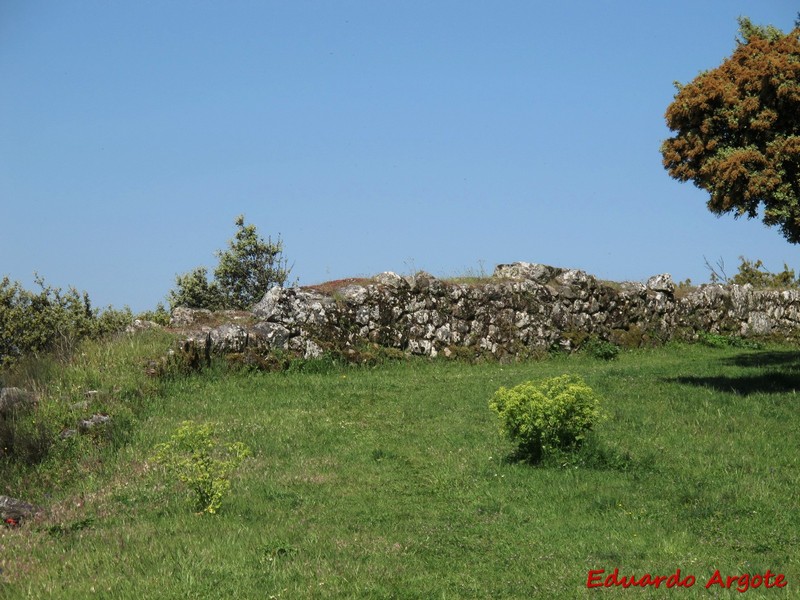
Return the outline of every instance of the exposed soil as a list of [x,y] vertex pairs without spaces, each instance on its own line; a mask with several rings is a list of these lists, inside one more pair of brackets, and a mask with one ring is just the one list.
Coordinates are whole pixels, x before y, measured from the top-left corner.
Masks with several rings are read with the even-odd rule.
[[304,286],[301,289],[314,291],[326,295],[331,295],[335,292],[350,285],[366,286],[374,281],[370,278],[347,278],[343,279],[334,280],[314,285]]

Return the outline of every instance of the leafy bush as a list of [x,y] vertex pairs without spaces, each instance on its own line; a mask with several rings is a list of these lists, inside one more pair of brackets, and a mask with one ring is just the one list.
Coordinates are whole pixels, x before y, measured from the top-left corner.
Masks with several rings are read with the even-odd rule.
[[244,217],[240,215],[236,220],[237,231],[235,237],[229,243],[229,249],[224,252],[218,252],[219,264],[214,274],[224,298],[225,307],[236,309],[247,309],[259,301],[271,287],[284,285],[291,270],[287,265],[287,261],[282,257],[283,243],[280,237],[273,243],[270,237],[265,241],[258,234],[254,225],[245,225]]
[[748,283],[752,285],[756,288],[777,288],[781,289],[792,288],[797,288],[800,284],[797,279],[793,269],[789,269],[788,265],[784,263],[783,271],[777,273],[773,273],[766,269],[761,260],[751,261],[740,255],[740,264],[737,274],[731,279],[731,283],[743,285]]
[[130,309],[117,310],[109,307],[103,311],[93,309],[87,292],[80,293],[72,286],[66,291],[46,285],[42,277],[36,276],[36,284],[41,289],[37,292],[27,290],[18,282],[13,282],[6,276],[0,282],[0,366],[12,364],[24,356],[53,350],[67,355],[80,340],[87,338],[99,338],[106,334],[124,329],[133,319]]
[[796,278],[795,271],[785,263],[781,272],[773,273],[766,268],[761,260],[750,260],[743,256],[739,256],[740,262],[737,273],[730,278],[725,271],[724,261],[720,258],[716,263],[716,267],[712,266],[706,258],[705,264],[710,273],[710,282],[715,283],[744,285],[749,284],[758,289],[797,289],[800,285],[800,279]]
[[155,310],[150,310],[139,313],[136,317],[138,319],[155,322],[157,324],[163,326],[169,326],[171,314],[160,301],[156,306]]
[[618,346],[611,342],[594,337],[592,337],[582,345],[583,350],[592,357],[603,360],[612,360],[618,357],[620,350]]
[[198,267],[188,273],[176,277],[176,289],[169,291],[168,302],[173,309],[179,306],[199,309],[218,310],[223,307],[223,295],[217,283],[208,281],[207,271],[205,267]]
[[519,443],[519,454],[534,462],[555,451],[572,451],[580,446],[597,421],[601,419],[600,399],[580,377],[565,375],[535,382],[529,381],[509,389],[502,386],[494,395],[488,406],[500,417],[502,434]]
[[260,300],[271,287],[284,285],[291,270],[283,256],[283,243],[280,237],[274,243],[270,237],[266,241],[258,234],[255,225],[245,225],[244,217],[240,215],[236,220],[237,231],[234,238],[230,240],[228,250],[215,253],[220,262],[214,272],[214,280],[209,283],[207,271],[204,267],[199,267],[188,273],[176,278],[176,289],[169,293],[168,300],[171,307],[183,306],[213,310],[224,309],[247,309]]
[[240,441],[220,447],[214,436],[214,428],[210,423],[200,424],[185,420],[172,436],[170,441],[157,445],[154,460],[171,472],[194,493],[195,506],[198,511],[214,514],[219,510],[223,498],[231,488],[230,475],[250,453],[248,448]]

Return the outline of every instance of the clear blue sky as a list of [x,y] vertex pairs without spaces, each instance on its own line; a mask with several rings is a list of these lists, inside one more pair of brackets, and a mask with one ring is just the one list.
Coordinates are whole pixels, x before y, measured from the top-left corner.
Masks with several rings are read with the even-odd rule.
[[733,51],[738,15],[789,30],[799,9],[795,2],[773,0],[569,1],[244,1],[0,0],[0,273],[32,287],[34,270],[54,285],[88,291],[95,304],[146,310],[164,298],[178,273],[216,264],[214,251],[225,247],[240,213],[265,236],[280,234],[301,285],[392,270],[403,274],[422,268],[442,277],[518,260],[579,268],[609,280],[641,280],[661,271],[700,283],[709,279],[703,258],[720,259],[735,273],[739,255],[763,259],[769,268],[800,267],[797,248],[758,222],[713,217],[706,209],[704,192],[670,179],[662,167],[658,145],[669,135],[662,116],[674,93],[673,81],[687,82],[704,69],[713,68]]

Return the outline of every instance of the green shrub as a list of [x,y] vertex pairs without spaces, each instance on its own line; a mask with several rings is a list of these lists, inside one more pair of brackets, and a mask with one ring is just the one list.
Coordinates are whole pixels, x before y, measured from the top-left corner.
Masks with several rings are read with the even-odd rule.
[[209,283],[207,269],[200,267],[176,278],[176,289],[169,292],[168,299],[171,308],[182,306],[212,310],[229,309],[248,309],[260,300],[271,287],[284,285],[291,270],[283,256],[283,243],[280,237],[274,243],[270,237],[265,241],[258,233],[255,226],[245,224],[244,217],[240,215],[236,220],[237,231],[227,250],[215,253],[220,262],[214,272],[214,279]]
[[0,282],[0,366],[13,364],[25,356],[54,351],[63,355],[69,355],[77,343],[86,338],[99,338],[107,334],[124,329],[133,319],[130,309],[115,310],[110,307],[102,311],[93,308],[86,292],[79,292],[72,286],[65,292],[60,289],[46,285],[45,280],[37,275],[36,284],[40,289],[36,291],[25,290],[19,282],[13,282],[6,276]]
[[612,360],[618,357],[620,350],[618,346],[611,342],[594,337],[592,337],[583,344],[582,348],[586,353],[595,358],[602,360]]
[[147,321],[151,321],[162,326],[169,326],[171,317],[170,313],[160,301],[156,306],[155,310],[149,310],[138,314],[136,318]]
[[258,234],[255,225],[245,225],[244,216],[240,215],[236,220],[237,231],[234,239],[230,240],[228,250],[216,253],[220,263],[214,272],[214,276],[221,290],[226,308],[246,310],[262,299],[265,294],[271,287],[284,285],[291,270],[283,256],[283,243],[279,236],[275,243],[268,237],[266,241]]
[[783,289],[796,288],[800,285],[793,269],[790,269],[785,262],[782,271],[778,273],[772,273],[764,267],[763,261],[759,260],[751,261],[740,255],[740,263],[737,274],[730,279],[730,283],[742,285],[749,284],[758,289],[771,288]]
[[191,421],[184,421],[168,442],[160,444],[156,447],[154,460],[172,473],[194,493],[195,507],[198,511],[214,514],[219,510],[223,498],[231,488],[230,475],[250,453],[248,448],[240,441],[220,447],[214,436],[214,428],[210,423],[198,424]]
[[182,306],[199,309],[218,310],[223,307],[223,297],[217,282],[209,282],[206,268],[198,267],[188,273],[176,277],[176,288],[168,293],[168,301],[172,309]]
[[737,273],[730,278],[725,271],[724,261],[720,259],[716,262],[716,267],[712,266],[706,258],[705,262],[706,267],[710,272],[710,283],[736,284],[741,285],[751,284],[755,289],[797,289],[800,285],[800,280],[796,276],[794,270],[784,263],[782,272],[773,273],[766,268],[762,260],[750,260],[743,256],[739,256],[740,263]]
[[519,444],[519,454],[533,461],[538,461],[548,454],[557,451],[572,451],[580,446],[597,421],[601,419],[600,399],[580,377],[567,375],[534,382],[529,381],[509,389],[502,387],[495,393],[488,406],[496,412],[501,422],[500,428],[502,433]]

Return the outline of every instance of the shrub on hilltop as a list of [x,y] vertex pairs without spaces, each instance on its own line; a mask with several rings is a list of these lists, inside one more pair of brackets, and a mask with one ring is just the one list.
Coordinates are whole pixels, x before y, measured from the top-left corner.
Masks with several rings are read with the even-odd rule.
[[715,267],[706,262],[706,266],[710,272],[710,279],[712,283],[720,282],[726,284],[751,285],[757,289],[797,289],[800,285],[800,279],[796,278],[795,271],[784,263],[783,270],[777,273],[773,273],[766,268],[762,260],[750,260],[743,256],[739,256],[740,262],[737,273],[730,277],[725,273],[724,262],[720,259]]
[[266,241],[258,234],[255,226],[245,224],[244,216],[240,215],[235,222],[237,230],[226,251],[216,252],[219,263],[213,274],[213,280],[209,282],[206,268],[199,267],[185,274],[176,277],[176,288],[169,292],[168,299],[171,308],[182,306],[212,310],[229,309],[246,310],[259,301],[270,288],[284,285],[290,273],[291,269],[283,255],[283,243],[280,237],[274,242],[268,237]]

